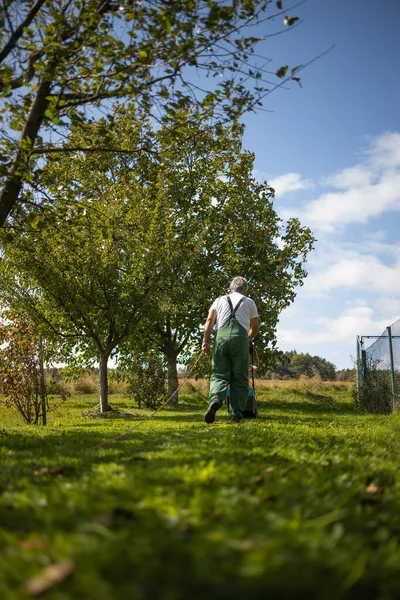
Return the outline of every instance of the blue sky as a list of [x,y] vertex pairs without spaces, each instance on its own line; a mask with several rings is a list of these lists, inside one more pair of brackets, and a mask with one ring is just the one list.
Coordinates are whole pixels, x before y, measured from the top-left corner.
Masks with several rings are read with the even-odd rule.
[[400,53],[400,0],[309,0],[288,15],[302,17],[302,24],[284,35],[265,40],[259,52],[272,59],[274,66],[303,64],[335,44],[334,49],[302,72],[302,88],[292,83],[290,89],[278,90],[268,97],[264,107],[274,112],[260,112],[245,117],[246,129],[243,146],[256,154],[255,175],[259,180],[267,180],[276,190],[275,208],[282,218],[299,217],[302,223],[311,227],[318,240],[308,263],[309,274],[293,305],[282,314],[278,330],[279,347],[284,350],[294,349],[322,356],[340,368],[353,367],[356,335],[379,335],[389,325],[400,317],[400,248],[399,243],[400,179],[400,83],[399,71]]

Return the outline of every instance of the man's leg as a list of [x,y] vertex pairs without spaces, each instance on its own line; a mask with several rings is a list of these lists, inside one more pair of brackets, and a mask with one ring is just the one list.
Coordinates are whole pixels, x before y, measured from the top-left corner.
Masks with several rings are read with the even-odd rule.
[[212,373],[210,382],[209,405],[204,418],[207,423],[212,423],[215,419],[215,413],[222,406],[226,399],[227,390],[230,380],[230,373],[231,373],[228,344],[229,340],[223,327],[217,331],[214,347],[212,362]]
[[236,335],[232,337],[230,350],[231,356],[231,366],[232,370],[230,392],[230,419],[238,421],[243,419],[242,413],[246,407],[248,399],[248,391],[249,345],[247,333],[240,325],[237,325],[238,330]]

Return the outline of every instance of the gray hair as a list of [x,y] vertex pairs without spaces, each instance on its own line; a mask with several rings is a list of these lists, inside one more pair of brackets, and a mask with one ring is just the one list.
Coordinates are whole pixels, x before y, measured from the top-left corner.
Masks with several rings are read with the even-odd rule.
[[230,291],[234,292],[238,292],[244,294],[247,292],[248,288],[248,283],[246,279],[240,276],[236,276],[232,281],[230,285]]

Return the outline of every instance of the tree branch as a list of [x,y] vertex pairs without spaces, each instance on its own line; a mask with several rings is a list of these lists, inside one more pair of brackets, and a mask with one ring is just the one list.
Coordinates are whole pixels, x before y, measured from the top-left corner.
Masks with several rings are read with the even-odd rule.
[[39,11],[46,0],[37,0],[36,2],[28,13],[25,19],[12,33],[8,41],[5,45],[0,52],[0,63],[2,63],[13,49],[15,48],[18,41],[23,34],[25,28],[29,26]]
[[158,152],[145,147],[138,148],[129,150],[130,149],[123,149],[100,147],[89,148],[79,147],[52,147],[48,148],[44,147],[38,147],[29,152],[28,156],[40,154],[61,153],[75,152],[94,153],[99,152],[123,154],[136,154],[142,152],[146,152],[153,155],[157,155],[160,153]]

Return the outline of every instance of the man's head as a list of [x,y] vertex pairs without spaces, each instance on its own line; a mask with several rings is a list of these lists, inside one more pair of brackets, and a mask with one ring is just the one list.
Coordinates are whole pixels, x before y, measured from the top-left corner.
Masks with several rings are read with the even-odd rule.
[[230,291],[233,292],[238,292],[242,294],[246,294],[248,289],[248,284],[246,279],[240,276],[236,276],[232,281],[230,285]]

